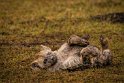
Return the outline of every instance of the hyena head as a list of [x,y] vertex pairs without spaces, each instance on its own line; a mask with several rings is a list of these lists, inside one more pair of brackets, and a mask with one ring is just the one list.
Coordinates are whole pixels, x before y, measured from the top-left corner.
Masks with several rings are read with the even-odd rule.
[[43,63],[46,68],[50,67],[56,64],[57,62],[57,58],[56,54],[52,52],[48,52],[48,53],[45,57]]
[[34,70],[45,69],[49,67],[54,65],[57,61],[57,57],[55,53],[52,51],[51,50],[49,47],[42,45],[41,44],[42,49],[37,55],[39,56],[36,60],[31,63],[31,68]]

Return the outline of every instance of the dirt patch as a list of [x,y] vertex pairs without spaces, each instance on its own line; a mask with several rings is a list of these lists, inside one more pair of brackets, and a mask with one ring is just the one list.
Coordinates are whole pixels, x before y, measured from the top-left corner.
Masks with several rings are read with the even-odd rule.
[[124,12],[121,12],[117,13],[110,13],[102,15],[91,16],[92,21],[93,20],[104,21],[115,23],[124,23]]
[[1,45],[10,46],[16,46],[14,45],[20,46],[24,46],[28,47],[33,46],[44,44],[48,43],[47,44],[50,42],[35,42],[27,43],[25,42],[21,43],[9,42],[0,42],[0,47]]
[[122,4],[120,1],[116,1],[116,0],[115,1],[111,0],[106,0],[102,1],[98,0],[93,2],[94,4],[92,5],[96,5],[95,6],[103,8],[104,7],[110,7],[115,6],[113,7],[118,6]]

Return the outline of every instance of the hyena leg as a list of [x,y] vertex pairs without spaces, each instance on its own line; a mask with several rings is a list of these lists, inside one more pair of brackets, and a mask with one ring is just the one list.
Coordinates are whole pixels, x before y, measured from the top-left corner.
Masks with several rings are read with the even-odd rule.
[[96,67],[97,65],[97,57],[93,57],[90,59],[91,63],[91,67]]

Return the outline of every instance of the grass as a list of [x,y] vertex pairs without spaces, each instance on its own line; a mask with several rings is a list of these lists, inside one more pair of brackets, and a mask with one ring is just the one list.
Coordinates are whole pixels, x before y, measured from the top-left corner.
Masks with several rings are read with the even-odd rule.
[[[66,0],[36,0],[38,1],[32,0],[0,0],[0,83],[70,83],[68,82],[75,83],[117,83],[124,83],[124,24],[118,23],[103,22],[93,21],[89,19],[91,15],[92,16],[116,12],[124,12],[123,7],[124,9],[124,1],[122,0]],[[100,47],[99,40],[98,42],[99,35],[103,34],[109,38],[110,47],[113,53],[113,65],[103,68],[93,68],[82,71],[69,72],[65,71],[59,72],[51,72],[43,70],[39,72],[35,72],[30,69],[30,64],[34,59],[36,53],[40,51],[40,44],[43,44],[49,46],[54,50],[59,48],[68,38],[71,34],[75,34],[81,36],[84,34],[90,34],[91,36],[90,40],[91,44],[96,45]]]

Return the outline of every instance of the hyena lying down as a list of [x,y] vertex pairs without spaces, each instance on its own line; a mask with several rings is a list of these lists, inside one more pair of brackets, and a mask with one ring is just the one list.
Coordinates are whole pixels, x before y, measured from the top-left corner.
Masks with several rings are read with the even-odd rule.
[[[49,47],[42,45],[41,44],[42,50],[38,53],[39,57],[39,58],[34,61],[31,66],[33,67],[31,68],[35,70],[42,69],[47,69],[51,71],[62,70],[71,69],[75,69],[83,65],[84,63],[85,65],[85,58],[90,56],[92,56],[89,61],[88,64],[91,63],[90,65],[92,66],[97,65],[98,62],[102,64],[106,63],[107,60],[108,62],[108,58],[104,58],[104,59],[102,58],[103,54],[106,56],[107,54],[107,56],[111,56],[112,55],[108,55],[108,50],[106,54],[106,51],[105,54],[103,51],[107,49],[103,49],[102,53],[98,48],[91,45],[89,45],[88,38],[89,40],[89,36],[85,36],[82,38],[79,37],[75,35],[72,35],[68,40],[68,41],[61,46],[58,50],[52,51]],[[97,50],[90,51],[88,50],[92,50],[91,48],[95,48]],[[94,51],[97,51],[95,55],[94,56]],[[91,49],[87,50],[89,48]],[[101,41],[103,41],[102,39]],[[109,52],[110,54],[110,51]]]

